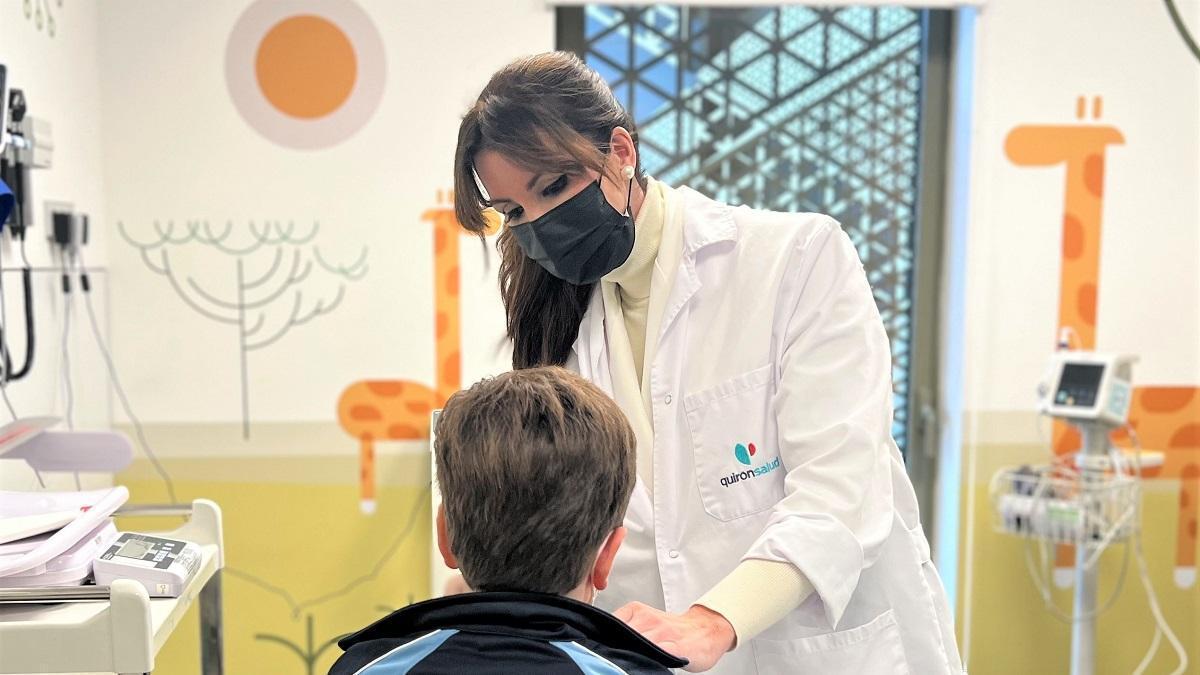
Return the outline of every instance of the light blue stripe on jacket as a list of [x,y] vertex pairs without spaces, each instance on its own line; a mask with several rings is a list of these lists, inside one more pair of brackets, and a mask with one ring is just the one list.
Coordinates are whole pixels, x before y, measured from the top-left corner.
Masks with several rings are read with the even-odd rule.
[[608,660],[575,642],[552,642],[551,644],[566,653],[580,669],[584,675],[628,675],[627,671],[620,668]]
[[379,657],[358,670],[354,675],[407,675],[414,666],[440,647],[444,642],[458,632],[457,630],[436,630],[390,651]]

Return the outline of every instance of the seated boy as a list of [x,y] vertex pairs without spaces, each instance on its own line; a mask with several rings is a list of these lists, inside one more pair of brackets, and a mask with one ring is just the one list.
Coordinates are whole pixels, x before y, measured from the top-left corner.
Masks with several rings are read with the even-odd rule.
[[455,673],[664,673],[687,664],[653,645],[615,617],[589,604],[604,587],[625,531],[621,525],[635,480],[635,438],[619,407],[596,387],[559,367],[512,371],[451,396],[438,423],[434,453],[443,504],[437,515],[439,548],[448,567],[459,569],[473,592],[413,604],[338,642],[345,652],[334,665],[330,675],[381,675]]

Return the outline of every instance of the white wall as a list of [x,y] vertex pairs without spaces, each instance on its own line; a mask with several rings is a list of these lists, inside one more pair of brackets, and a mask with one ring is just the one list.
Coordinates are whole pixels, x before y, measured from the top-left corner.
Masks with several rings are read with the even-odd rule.
[[[0,2],[0,63],[7,65],[9,86],[25,90],[31,115],[48,120],[53,125],[54,168],[33,172],[34,216],[37,220],[26,241],[28,258],[36,268],[61,264],[48,242],[43,207],[45,199],[69,203],[92,218],[93,237],[85,255],[89,265],[102,270],[92,276],[97,290],[94,294],[102,330],[107,326],[106,283],[102,269],[106,264],[105,207],[100,106],[100,65],[98,61],[98,4],[90,2],[48,3],[54,18],[55,34],[50,36],[44,23],[40,30],[33,18],[26,19],[22,2]],[[9,394],[18,415],[65,415],[61,375],[63,305],[58,274],[36,274],[35,313],[37,320],[37,352],[30,377],[9,385]],[[102,364],[82,306],[77,302],[71,320],[70,339],[76,427],[102,428],[109,426],[109,396]],[[25,353],[20,278],[13,270],[21,260],[7,232],[0,241],[11,348],[18,363]],[[38,485],[35,476],[23,463],[0,459],[0,489],[31,489]],[[74,488],[74,480],[67,475],[47,476],[50,487]],[[87,482],[103,481],[104,477],[90,476]],[[0,415],[7,422],[7,411]]]
[[[501,12],[493,2],[361,2],[383,37],[388,72],[382,100],[370,121],[352,138],[326,150],[302,151],[279,147],[258,134],[239,115],[227,92],[224,67],[225,44],[247,2],[144,2],[131,0],[106,3],[100,18],[103,100],[109,223],[124,222],[133,235],[149,236],[154,220],[204,219],[241,226],[268,218],[323,225],[316,243],[336,258],[352,260],[364,245],[369,247],[370,272],[363,281],[349,285],[341,309],[289,333],[276,346],[249,355],[251,416],[258,423],[332,419],[339,391],[359,378],[401,378],[430,383],[433,377],[432,232],[420,217],[452,183],[451,165],[458,120],[492,71],[517,56],[553,48],[553,13],[537,0],[508,3]],[[139,413],[146,422],[223,422],[238,419],[239,364],[236,331],[187,310],[163,279],[148,272],[134,249],[115,236],[110,242],[114,269],[114,331],[119,360],[129,369],[130,391],[142,393]],[[464,383],[504,367],[505,356],[497,350],[503,329],[493,266],[488,270],[479,244],[463,240]],[[196,257],[184,259],[197,276],[219,280],[229,260]],[[147,321],[147,311],[170,320]]]

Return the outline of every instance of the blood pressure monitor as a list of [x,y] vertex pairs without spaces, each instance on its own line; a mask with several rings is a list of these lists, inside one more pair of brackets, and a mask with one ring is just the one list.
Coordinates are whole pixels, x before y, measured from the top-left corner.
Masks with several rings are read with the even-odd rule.
[[1135,357],[1100,354],[1089,352],[1062,350],[1052,356],[1046,379],[1039,388],[1039,412],[1055,417],[1072,420],[1101,422],[1113,426],[1122,426],[1126,421],[1132,397],[1131,368]]
[[115,579],[129,579],[141,583],[151,597],[178,597],[189,580],[199,567],[201,560],[201,549],[194,543],[135,533],[122,533],[118,538],[93,564],[96,585],[110,585]]

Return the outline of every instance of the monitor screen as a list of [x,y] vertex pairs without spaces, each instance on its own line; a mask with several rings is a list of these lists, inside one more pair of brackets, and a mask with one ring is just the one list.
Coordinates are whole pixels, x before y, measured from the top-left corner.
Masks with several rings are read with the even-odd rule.
[[129,539],[116,553],[117,556],[140,559],[152,550],[152,545],[142,540],[134,539]]
[[1090,364],[1068,363],[1064,365],[1055,395],[1054,404],[1061,406],[1088,408],[1094,407],[1097,399],[1104,370],[1104,366],[1099,364]]

